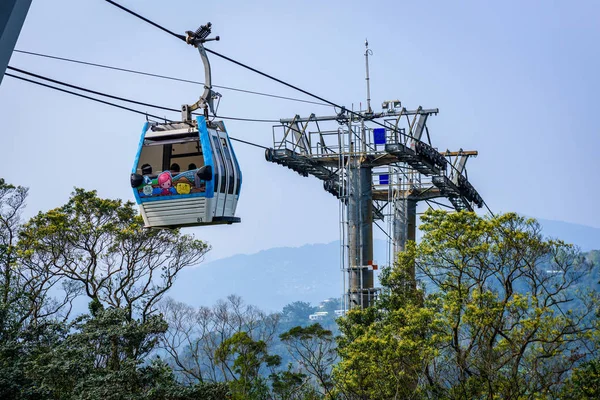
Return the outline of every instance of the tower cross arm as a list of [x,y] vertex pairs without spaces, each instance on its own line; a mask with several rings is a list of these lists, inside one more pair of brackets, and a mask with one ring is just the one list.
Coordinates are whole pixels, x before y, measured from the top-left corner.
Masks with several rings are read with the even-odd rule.
[[[293,122],[322,121],[337,121],[340,117],[340,115],[332,115],[330,116],[319,116],[302,118],[294,119],[295,118],[279,119],[282,124]],[[436,109],[427,109],[403,110],[402,115],[430,114],[435,114],[439,113],[439,109],[435,108]],[[394,116],[401,111],[393,112],[387,112],[375,113],[368,115],[368,117],[365,116],[366,119],[371,120],[379,118],[384,118]],[[353,120],[356,117],[356,116],[353,116]]]
[[478,151],[472,150],[474,151],[466,151],[462,150],[458,151],[451,151],[447,150],[445,151],[440,151],[440,154],[447,156],[476,156],[478,155]]

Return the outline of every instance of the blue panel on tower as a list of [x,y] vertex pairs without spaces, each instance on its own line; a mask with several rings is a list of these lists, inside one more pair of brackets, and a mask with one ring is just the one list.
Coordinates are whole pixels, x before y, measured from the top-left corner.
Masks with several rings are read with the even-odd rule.
[[390,184],[389,183],[389,175],[387,174],[383,174],[379,175],[379,184],[384,185]]
[[379,144],[386,144],[385,128],[375,128],[373,131],[374,138],[374,142],[376,145]]

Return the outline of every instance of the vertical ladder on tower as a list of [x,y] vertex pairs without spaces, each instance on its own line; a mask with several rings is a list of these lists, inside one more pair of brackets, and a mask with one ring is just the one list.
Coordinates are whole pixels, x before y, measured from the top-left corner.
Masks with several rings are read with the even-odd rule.
[[[342,274],[342,281],[343,283],[341,299],[341,307],[346,313],[349,309],[349,302],[347,285],[349,269],[349,245],[347,240],[348,234],[348,217],[347,198],[348,194],[347,185],[347,170],[346,166],[347,160],[344,156],[342,151],[340,151],[338,166],[339,174],[338,172],[339,195],[340,195],[339,208],[340,234],[340,270]],[[344,148],[344,134],[340,134],[340,148]]]

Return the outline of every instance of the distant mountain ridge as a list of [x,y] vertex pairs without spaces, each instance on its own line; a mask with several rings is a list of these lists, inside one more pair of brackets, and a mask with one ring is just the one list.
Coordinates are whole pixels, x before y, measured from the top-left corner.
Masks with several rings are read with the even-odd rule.
[[[295,301],[305,301],[316,304],[327,298],[340,296],[343,290],[340,266],[340,242],[337,241],[325,244],[310,244],[299,247],[274,248],[251,254],[241,254],[213,261],[182,271],[169,296],[194,306],[204,305],[209,306],[231,294],[240,295],[247,303],[255,305],[266,311],[279,311],[286,305]],[[544,235],[578,245],[584,251],[600,249],[600,229],[582,225],[550,220],[538,220],[543,227]],[[375,240],[374,259],[381,263],[385,262],[386,242],[381,240]]]
[[342,292],[342,274],[339,260],[340,246],[338,241],[326,244],[315,244],[292,248],[293,247],[274,248],[247,255],[242,254],[214,261],[182,271],[170,294],[175,299],[195,306],[202,305],[210,305],[230,294],[238,294],[248,303],[269,311],[279,311],[287,304],[299,300],[316,303],[327,298],[339,296]]
[[596,250],[600,249],[600,229],[589,226],[553,220],[537,219],[543,228],[543,233],[546,237],[557,238],[563,240],[568,243],[574,244],[578,246],[584,251]]

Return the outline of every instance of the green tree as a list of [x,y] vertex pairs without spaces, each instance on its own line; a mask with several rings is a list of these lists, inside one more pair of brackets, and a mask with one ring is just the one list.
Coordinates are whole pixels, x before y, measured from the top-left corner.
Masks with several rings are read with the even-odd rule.
[[[187,383],[205,382],[228,381],[233,379],[226,365],[215,358],[215,354],[223,342],[238,333],[244,332],[255,341],[262,341],[270,348],[278,331],[280,314],[267,314],[255,307],[247,304],[238,296],[230,295],[224,300],[219,300],[214,306],[194,308],[186,304],[167,299],[161,303],[161,313],[169,324],[169,328],[162,338],[161,346],[169,355],[168,361]],[[230,358],[228,367],[232,367]]]
[[[577,285],[589,275],[591,266],[577,249],[560,241],[543,239],[539,223],[513,214],[485,218],[466,212],[448,214],[440,211],[428,211],[422,218],[423,240],[418,244],[411,243],[382,281],[385,291],[381,301],[371,310],[352,311],[342,323],[343,338],[339,342],[341,361],[335,372],[343,389],[359,398],[377,399],[430,397],[439,398],[525,398],[555,396],[571,370],[591,355],[597,295]],[[413,267],[421,277],[430,294],[422,294],[410,276]]]
[[295,326],[302,326],[306,324],[309,320],[309,316],[314,313],[318,309],[310,304],[311,303],[301,301],[297,301],[284,306],[282,313],[282,323],[285,324],[286,330]]
[[570,400],[596,399],[600,398],[600,360],[595,359],[585,363],[574,370],[571,376],[564,386],[561,393],[561,399]]
[[[47,269],[24,264],[20,252],[19,235],[22,229],[21,216],[26,200],[28,191],[25,187],[10,185],[0,178],[0,398],[39,398],[40,393],[35,387],[34,375],[27,374],[29,358],[34,351],[40,353],[51,350],[47,344],[63,329],[60,322],[68,317],[71,302],[77,293],[77,288],[67,282],[62,282],[64,290],[60,299],[50,295],[50,291],[61,284],[60,278],[55,276]],[[57,295],[61,292],[54,290]]]
[[7,184],[4,180],[0,178],[0,397],[7,398],[16,396],[20,386],[25,386],[27,382],[23,372],[23,364],[21,359],[22,347],[19,343],[23,323],[27,318],[25,294],[18,284],[18,274],[15,269],[17,264],[16,247],[20,225],[20,215],[27,196],[27,189]]
[[244,400],[249,399],[267,399],[269,396],[269,388],[266,381],[261,373],[261,369],[265,367],[272,369],[280,365],[282,359],[277,355],[269,355],[267,349],[267,344],[261,340],[255,341],[244,331],[236,333],[231,337],[223,341],[215,353],[215,358],[224,366],[231,377],[230,386],[232,390],[234,399]]
[[95,192],[76,188],[69,201],[63,206],[35,216],[26,224],[20,233],[23,258],[22,262],[28,265],[42,266],[56,276],[79,285],[90,300],[97,301],[105,307],[125,309],[129,319],[139,318],[144,321],[156,313],[158,304],[174,282],[178,273],[185,267],[199,263],[209,248],[205,243],[178,231],[145,229],[142,218],[138,215],[133,203],[99,198]]
[[[157,306],[183,267],[199,262],[208,249],[207,245],[177,231],[154,231],[146,230],[132,203],[98,198],[93,192],[76,189],[68,203],[56,209],[39,214],[22,226],[20,218],[28,190],[7,184],[0,179],[0,397],[10,399],[203,399],[212,400],[228,398],[227,385],[212,383],[183,386],[177,382],[169,366],[159,360],[150,360],[149,356],[168,326],[157,311]],[[80,293],[90,298],[90,313],[67,322],[73,297]],[[62,284],[64,295],[57,300],[49,294]]]
[[396,268],[384,270],[381,279],[382,285],[387,289],[380,298],[376,306],[365,310],[355,309],[349,311],[345,317],[338,319],[342,335],[338,337],[338,354],[341,360],[334,368],[335,390],[346,398],[355,399],[412,399],[425,397],[424,389],[427,365],[434,360],[436,349],[441,343],[440,337],[432,333],[439,330],[440,321],[436,314],[439,309],[435,303],[424,303],[423,292],[415,288],[415,283],[411,273],[414,252],[410,251],[400,254]]
[[[146,356],[153,350],[158,338],[166,329],[166,323],[158,316],[153,316],[142,322],[133,322],[129,320],[126,310],[110,308],[105,310],[96,304],[91,304],[91,315],[85,315],[77,318],[68,326],[68,334],[54,341],[52,351],[36,355],[32,372],[37,374],[36,386],[50,398],[61,399],[96,399],[100,400],[155,399],[202,399],[213,400],[226,398],[228,390],[225,385],[207,384],[185,387],[177,383],[170,368],[159,359],[148,360]],[[138,358],[132,358],[130,354],[132,347],[141,353]],[[116,353],[118,360],[114,359]]]
[[301,372],[294,372],[290,364],[287,370],[277,372],[270,375],[272,394],[271,398],[275,400],[318,400],[324,398],[310,383],[308,376]]
[[[148,322],[156,319],[158,304],[174,282],[177,275],[182,269],[201,261],[208,248],[206,244],[188,235],[183,235],[177,231],[145,229],[142,220],[135,209],[133,203],[99,198],[94,191],[76,189],[67,203],[63,206],[35,216],[20,231],[21,261],[24,265],[50,272],[52,276],[79,286],[95,307],[117,310],[124,315],[128,324],[144,326]],[[134,363],[145,355],[143,341],[130,341],[124,359],[119,352],[119,342],[122,338],[117,335],[112,338],[110,362],[114,364],[113,369],[118,369],[118,364],[126,360]]]
[[286,346],[292,357],[300,367],[300,371],[305,372],[315,380],[322,396],[332,396],[333,383],[331,377],[331,370],[332,366],[336,360],[335,343],[332,332],[322,328],[320,324],[314,324],[307,327],[303,327],[297,326],[280,335],[280,339]]
[[27,189],[22,187],[16,187],[7,183],[2,179],[0,179],[0,337],[6,336],[6,331],[10,329],[10,325],[15,323],[19,325],[14,316],[14,307],[20,305],[22,293],[15,282],[18,278],[18,274],[15,270],[18,263],[16,246],[21,223],[20,217],[27,195]]

